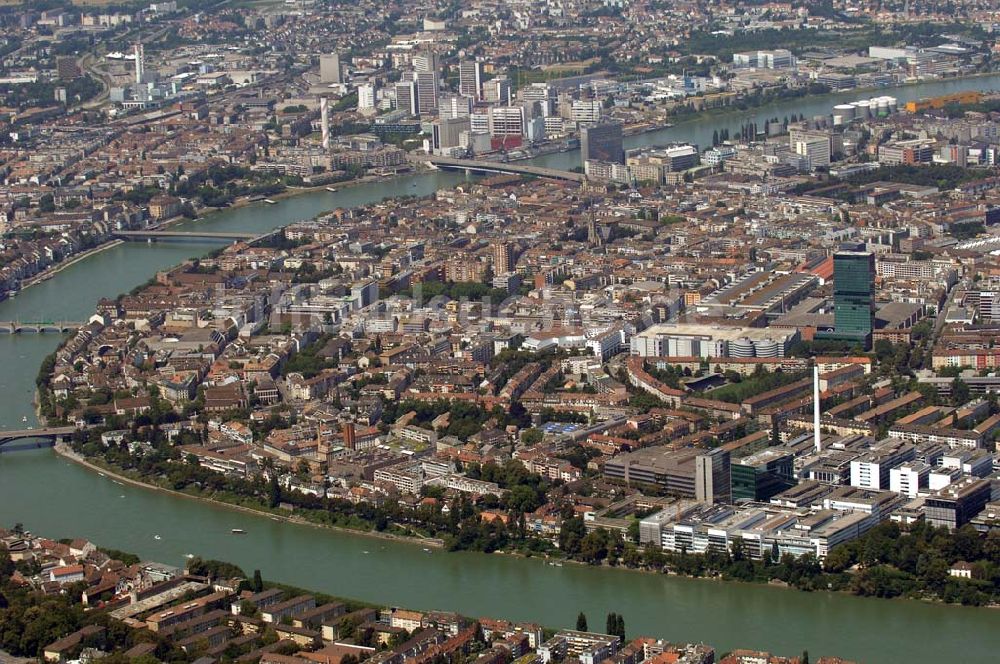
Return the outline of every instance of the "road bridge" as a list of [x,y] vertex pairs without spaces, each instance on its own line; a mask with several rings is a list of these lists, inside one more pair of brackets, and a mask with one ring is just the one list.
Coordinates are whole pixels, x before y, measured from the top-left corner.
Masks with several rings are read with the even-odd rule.
[[259,239],[260,234],[234,231],[174,231],[149,229],[151,230],[119,231],[114,231],[113,236],[126,240],[197,239],[243,241]]
[[411,156],[414,161],[426,163],[441,169],[460,170],[475,172],[496,173],[524,175],[582,183],[586,180],[584,174],[567,171],[533,166],[516,162],[500,162],[460,159],[429,155]]
[[31,321],[27,322],[21,321],[0,321],[0,334],[18,334],[24,332],[30,332],[38,334],[47,333],[51,333],[64,334],[84,327],[88,323],[76,321],[60,321],[56,322],[50,321]]
[[73,433],[78,429],[74,426],[65,426],[63,427],[47,427],[32,429],[0,431],[0,453],[13,449],[19,441],[38,441],[33,446],[22,445],[17,447],[32,447],[51,446],[60,442],[69,442],[72,438]]

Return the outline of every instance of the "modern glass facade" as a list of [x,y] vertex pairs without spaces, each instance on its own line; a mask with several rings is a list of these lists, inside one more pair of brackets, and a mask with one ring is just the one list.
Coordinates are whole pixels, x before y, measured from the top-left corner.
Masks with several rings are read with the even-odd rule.
[[834,314],[836,338],[860,342],[869,345],[874,327],[875,302],[874,297],[875,259],[872,252],[838,252],[834,254]]
[[603,122],[595,124],[583,125],[581,129],[581,149],[582,159],[584,163],[588,160],[623,164],[625,160],[624,156],[622,124],[616,122]]
[[737,501],[741,499],[756,501],[767,501],[772,497],[794,485],[792,454],[772,454],[765,456],[754,455],[731,465],[732,500]]

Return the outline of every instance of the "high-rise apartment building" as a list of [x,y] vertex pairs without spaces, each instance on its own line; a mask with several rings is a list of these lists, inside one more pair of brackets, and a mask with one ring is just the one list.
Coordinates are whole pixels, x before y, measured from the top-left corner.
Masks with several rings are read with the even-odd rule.
[[359,86],[357,90],[358,98],[357,107],[359,111],[363,111],[376,108],[376,96],[374,84],[364,84]]
[[501,275],[513,272],[515,267],[517,257],[515,248],[513,244],[508,242],[499,241],[492,243],[493,269],[495,275]]

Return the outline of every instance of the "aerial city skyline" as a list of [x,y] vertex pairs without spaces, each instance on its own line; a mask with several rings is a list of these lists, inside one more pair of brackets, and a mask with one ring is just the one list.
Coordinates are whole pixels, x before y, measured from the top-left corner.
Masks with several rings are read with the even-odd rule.
[[171,662],[277,664],[775,664],[994,661],[1000,584],[1000,9],[978,0],[665,3],[652,0],[567,0],[344,3],[338,0],[10,0],[0,3],[0,582],[0,663]]

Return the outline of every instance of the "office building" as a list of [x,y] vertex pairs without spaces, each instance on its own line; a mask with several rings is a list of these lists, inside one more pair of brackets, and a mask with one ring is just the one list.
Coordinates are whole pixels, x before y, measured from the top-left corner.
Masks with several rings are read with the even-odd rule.
[[906,462],[915,460],[916,452],[913,445],[897,439],[888,439],[881,444],[851,461],[851,485],[860,488],[872,490],[890,490],[891,479],[890,470]]
[[409,115],[416,115],[419,113],[417,96],[418,95],[416,82],[412,80],[396,82],[394,87],[396,99],[396,106],[397,110],[402,111]]
[[928,524],[953,530],[962,527],[980,512],[991,499],[991,481],[982,479],[967,478],[943,488],[927,497],[924,506],[925,517]]
[[369,306],[379,299],[379,284],[377,280],[353,285],[351,292],[352,298],[361,308]]
[[536,102],[540,107],[542,116],[546,118],[552,116],[556,99],[556,93],[554,88],[545,83],[533,83],[518,90],[518,98],[524,101]]
[[579,125],[597,123],[601,121],[603,113],[603,105],[601,101],[597,100],[573,100],[571,107],[571,120]]
[[470,131],[470,122],[468,116],[464,117],[446,118],[439,118],[432,123],[432,144],[435,154],[456,148],[463,147],[461,140],[462,133]]
[[320,56],[320,83],[343,83],[342,76],[340,58],[338,53],[332,53],[330,54],[324,54]]
[[437,73],[440,69],[440,63],[438,54],[430,51],[425,51],[413,56],[412,63],[414,71],[424,73]]
[[731,482],[731,468],[730,453],[721,447],[695,456],[695,496],[698,501],[709,503],[732,503]]
[[469,117],[472,113],[472,107],[473,101],[471,97],[460,95],[446,95],[439,99],[438,113],[441,118],[446,119],[462,117]]
[[732,463],[731,470],[732,501],[737,501],[742,499],[766,503],[772,497],[792,487],[795,483],[792,452],[777,448],[768,448]]
[[822,166],[828,166],[831,162],[830,143],[829,138],[820,138],[816,137],[795,141],[793,145],[796,154],[803,157],[808,161],[808,165],[811,170]]
[[486,82],[482,86],[482,96],[483,100],[490,103],[505,104],[509,104],[512,98],[512,87],[510,81],[505,77],[499,77]]
[[[514,106],[510,107],[490,107],[488,112],[489,128],[489,133],[493,136],[523,136],[525,132],[525,109],[520,106]],[[473,125],[473,129],[477,128]]]
[[588,161],[597,161],[624,164],[624,153],[622,125],[618,122],[603,122],[598,124],[586,125],[581,128],[581,156],[584,164]]
[[700,161],[697,146],[689,145],[678,145],[668,147],[642,151],[629,155],[626,160],[634,180],[662,184],[666,179],[667,174],[687,170],[698,165]]
[[688,498],[696,498],[696,478],[695,459],[700,453],[696,450],[668,450],[662,447],[650,447],[627,453],[620,453],[606,462],[604,468],[605,478],[622,481],[631,486],[653,485],[670,494]]
[[439,77],[437,71],[418,71],[414,73],[413,78],[416,86],[417,106],[419,113],[426,114],[434,112],[438,106],[439,84]]
[[799,339],[798,331],[772,328],[727,327],[692,323],[672,324],[656,324],[632,336],[630,343],[631,354],[646,357],[695,357],[712,358],[735,357],[784,357],[790,346]]
[[920,491],[928,489],[928,484],[931,467],[926,463],[915,461],[890,469],[889,490],[912,499],[917,497]]
[[863,343],[867,348],[870,344],[875,318],[875,259],[873,253],[861,251],[842,251],[834,254],[834,317],[836,338]]
[[480,62],[473,60],[469,60],[460,62],[459,69],[459,93],[464,96],[474,100],[479,100],[482,95],[482,67]]

